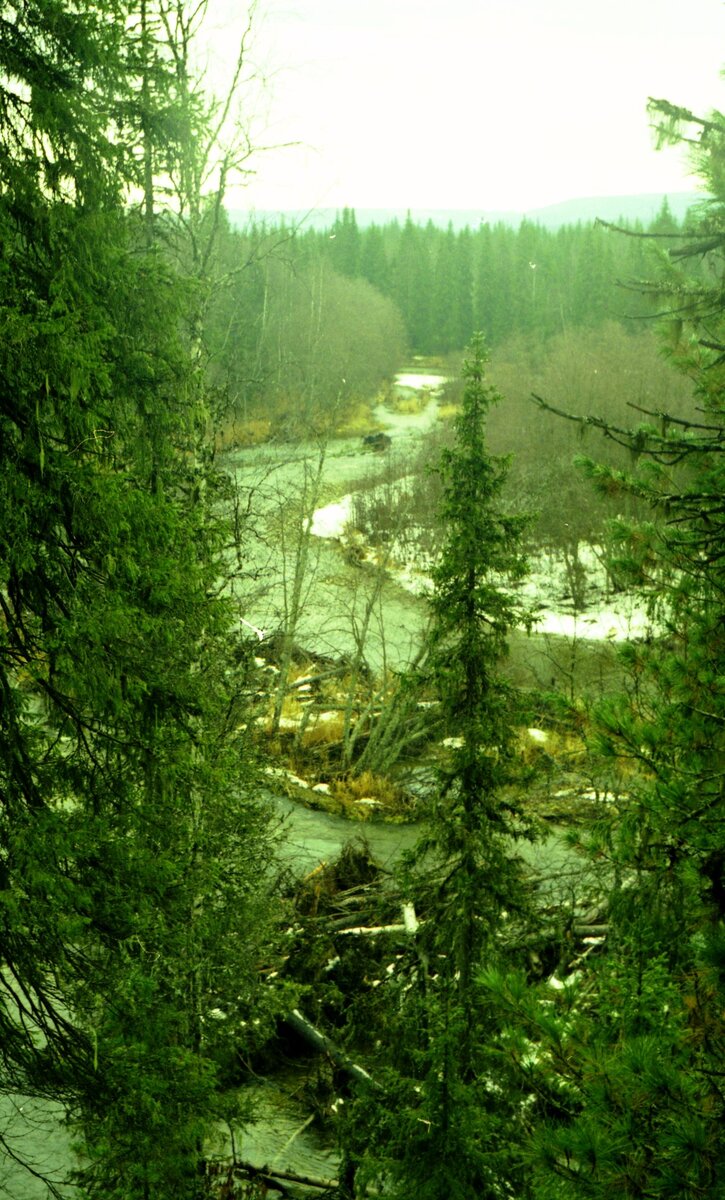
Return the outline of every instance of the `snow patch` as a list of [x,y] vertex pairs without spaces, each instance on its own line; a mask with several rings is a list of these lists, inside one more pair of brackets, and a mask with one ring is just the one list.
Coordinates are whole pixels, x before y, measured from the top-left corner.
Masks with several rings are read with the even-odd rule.
[[395,386],[402,388],[411,388],[417,390],[425,388],[436,389],[448,381],[448,377],[436,374],[426,373],[405,372],[395,376]]
[[310,790],[310,786],[308,782],[296,775],[291,771],[285,768],[268,766],[264,768],[264,773],[270,776],[279,778],[283,778],[292,784],[306,790]]
[[533,623],[535,631],[576,639],[619,641],[646,637],[652,634],[652,624],[647,613],[637,606],[637,600],[630,597],[623,597],[621,605],[598,608],[577,614],[544,610],[537,614]]
[[549,736],[546,731],[536,728],[528,728],[527,733],[530,740],[537,743],[542,744],[547,743]]
[[338,501],[316,510],[313,514],[309,527],[311,534],[315,537],[340,539],[351,520],[353,495],[345,495]]
[[[535,608],[532,627],[537,634],[548,634],[574,639],[619,642],[650,637],[656,630],[646,608],[646,600],[635,594],[613,594],[604,563],[604,547],[582,543],[576,548],[576,560],[573,564],[562,552],[538,551],[529,556],[530,572],[516,593]],[[387,544],[384,559],[385,570],[409,593],[419,598],[431,594],[434,557],[424,546],[426,531],[410,524]],[[363,556],[374,562],[374,555],[361,534],[352,528],[355,496],[347,493],[338,501],[316,510],[309,521],[310,532],[317,537],[337,540],[363,551]],[[389,428],[421,430],[436,421],[436,401],[432,400],[420,414],[393,414],[380,405],[375,416]],[[366,492],[365,499],[373,504],[378,490],[385,502],[406,494],[411,485],[411,476],[404,477]],[[424,379],[443,382],[442,377],[407,374],[398,377],[399,382],[413,380],[422,388]],[[576,604],[572,592],[573,586],[581,593]]]

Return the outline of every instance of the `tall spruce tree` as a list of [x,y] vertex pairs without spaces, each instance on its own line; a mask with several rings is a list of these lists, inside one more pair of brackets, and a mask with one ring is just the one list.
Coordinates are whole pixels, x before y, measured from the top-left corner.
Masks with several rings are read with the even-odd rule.
[[220,592],[227,538],[222,483],[205,462],[204,504],[199,504],[197,364],[183,335],[195,287],[155,251],[122,198],[137,176],[133,126],[108,127],[108,116],[133,109],[123,37],[131,15],[122,4],[73,6],[17,6],[4,14],[2,110],[0,124],[2,336],[0,426],[0,1088],[62,1100],[76,1120],[84,1148],[83,1185],[88,1196],[195,1196],[201,1191],[205,1135],[235,1100],[218,1089],[224,1063],[260,1013],[255,967],[264,925],[264,882],[269,853],[265,816],[252,796],[238,727],[243,723],[231,612]]
[[567,997],[558,1023],[545,1013],[540,1098],[546,1094],[545,1075],[553,1086],[541,1110],[546,1122],[537,1139],[543,1197],[606,1197],[614,1190],[627,1197],[675,1198],[718,1195],[724,1170],[725,1050],[722,1015],[725,998],[725,867],[723,629],[725,318],[722,296],[725,237],[725,119],[716,113],[703,120],[662,101],[651,104],[665,138],[690,141],[710,194],[682,233],[670,232],[658,279],[635,285],[656,302],[666,350],[674,365],[694,380],[700,419],[679,419],[659,409],[639,410],[640,422],[617,428],[600,416],[576,418],[630,449],[634,465],[630,474],[584,459],[585,470],[607,494],[634,495],[651,507],[650,522],[614,523],[612,552],[618,569],[649,594],[656,629],[651,640],[626,644],[622,655],[629,674],[629,690],[599,706],[594,730],[599,751],[632,765],[628,794],[591,838],[592,853],[607,866],[611,890],[606,951]]
[[387,1195],[432,1200],[471,1200],[502,1195],[508,1186],[524,1195],[515,1149],[521,1133],[521,1100],[500,1056],[490,1050],[497,1019],[478,977],[483,968],[506,962],[504,931],[511,939],[528,906],[514,842],[529,832],[510,788],[517,772],[513,747],[518,701],[500,673],[509,631],[525,617],[512,588],[527,570],[520,542],[527,518],[503,514],[498,504],[507,464],[488,453],[485,437],[487,410],[501,398],[485,380],[486,355],[480,334],[474,340],[464,370],[466,384],[455,446],[443,454],[440,466],[443,488],[440,518],[447,534],[435,575],[426,681],[438,699],[450,758],[440,771],[423,838],[414,853],[406,883],[421,923],[389,986],[393,1003],[385,1052],[394,1069],[387,1078],[390,1093],[387,1105],[374,1095],[364,1136],[353,1131],[348,1153],[361,1164],[363,1178],[383,1174]]

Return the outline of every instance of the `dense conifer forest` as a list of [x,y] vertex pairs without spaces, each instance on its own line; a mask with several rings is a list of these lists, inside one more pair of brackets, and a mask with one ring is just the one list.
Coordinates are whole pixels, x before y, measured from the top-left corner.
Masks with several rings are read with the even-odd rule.
[[[251,152],[237,114],[249,27],[224,92],[208,94],[192,65],[207,5],[175,0],[40,0],[2,6],[0,49],[0,1175],[9,1195],[145,1200],[317,1195],[433,1200],[717,1197],[723,1190],[725,927],[723,776],[723,490],[725,119],[652,102],[661,140],[689,144],[708,195],[680,225],[665,206],[649,228],[485,226],[457,231],[407,222],[361,228],[349,208],[324,232],[289,226],[232,228],[226,193]],[[531,561],[546,554],[564,564],[574,611],[581,610],[593,546],[612,593],[632,593],[649,613],[648,632],[599,649],[562,641],[554,674],[521,673],[520,650],[537,620]],[[315,1119],[336,1151],[333,1179],[250,1161],[244,1135],[258,1116],[259,1088],[307,1053],[304,1129]],[[350,649],[332,654],[309,637],[316,512],[341,497],[324,474],[332,459],[364,454],[380,471],[356,484],[352,526],[331,552],[345,593]],[[371,813],[412,831],[407,851],[383,868],[355,823],[340,858],[301,871],[289,849],[289,811],[305,800],[348,818]],[[385,594],[404,538],[431,566],[406,663],[371,656],[368,640],[377,621],[385,650]],[[416,460],[397,458],[376,414],[405,407],[436,413]],[[26,1104],[59,1115],[73,1138],[64,1162],[49,1167],[18,1120]],[[275,629],[250,621],[273,553],[285,555]],[[399,398],[392,379],[405,367],[438,373],[441,394]],[[240,466],[261,452],[261,478],[247,485]],[[585,687],[575,659],[595,663]]]
[[[347,372],[343,383],[339,375],[333,382],[346,397],[360,398],[407,352],[427,356],[459,355],[476,331],[483,330],[489,347],[495,351],[513,341],[529,345],[541,357],[541,347],[556,336],[587,335],[610,322],[637,333],[652,309],[636,288],[614,286],[649,277],[655,257],[654,248],[680,231],[665,199],[658,217],[645,229],[650,238],[615,236],[606,225],[592,222],[551,231],[523,220],[517,229],[503,224],[459,231],[406,223],[358,228],[354,210],[344,209],[328,230],[251,225],[246,231],[227,228],[220,253],[229,271],[239,275],[216,315],[220,369],[237,384],[230,394],[244,413],[265,410],[278,391],[286,409],[292,407],[285,389],[303,368],[295,348],[301,338],[316,337],[332,376],[336,358]],[[250,377],[249,358],[254,345],[260,374]],[[631,232],[645,233],[641,226],[633,226]]]

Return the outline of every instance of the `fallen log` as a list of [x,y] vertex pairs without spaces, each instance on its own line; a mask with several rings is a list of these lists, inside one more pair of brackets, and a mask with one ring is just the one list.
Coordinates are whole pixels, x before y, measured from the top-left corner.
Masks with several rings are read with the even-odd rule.
[[295,1130],[275,1156],[274,1162],[280,1160],[297,1138],[313,1123],[316,1118],[316,1114],[312,1113],[303,1123],[300,1127]]
[[339,1187],[339,1180],[305,1175],[288,1170],[280,1170],[267,1166],[259,1168],[250,1163],[237,1160],[233,1163],[206,1163],[206,1174],[213,1178],[223,1177],[228,1185],[234,1177],[246,1180],[254,1180],[287,1194],[287,1189],[281,1186],[282,1183],[295,1183],[305,1187],[328,1191]]
[[274,1179],[279,1179],[300,1184],[305,1186],[322,1189],[334,1189],[339,1187],[339,1181],[335,1179],[324,1179],[317,1177],[304,1175],[290,1171],[283,1171],[265,1167],[263,1173]]
[[[359,890],[357,896],[351,896],[350,901],[339,902],[338,896],[333,897],[330,906],[332,916],[323,915],[320,919],[324,921],[326,929],[333,933],[359,933],[372,935],[377,932],[404,932],[410,934],[417,932],[418,922],[412,905],[403,905],[403,923],[391,923],[383,925],[370,924],[371,914],[366,915],[363,908],[364,901],[369,898]],[[372,891],[376,884],[364,886]],[[352,909],[353,905],[357,906],[355,910],[345,912],[345,908]],[[376,894],[372,892],[373,900]]]
[[343,675],[349,668],[348,664],[343,663],[333,668],[323,672],[301,676],[287,685],[288,693],[306,685],[320,682]]
[[381,926],[364,926],[342,927],[335,930],[337,936],[349,935],[366,936],[375,936],[388,933],[408,933],[409,931],[405,924],[392,924]]
[[295,1009],[284,1018],[284,1022],[314,1048],[328,1055],[333,1062],[349,1074],[353,1079],[368,1086],[379,1087],[365,1069],[357,1064],[329,1038],[319,1030],[301,1013],[299,1009]]
[[[206,1174],[212,1177],[223,1177],[228,1184],[235,1177],[242,1179],[258,1181],[273,1189],[281,1191],[284,1195],[293,1194],[284,1187],[285,1183],[298,1184],[302,1187],[332,1192],[341,1187],[341,1181],[335,1178],[329,1179],[297,1173],[289,1170],[285,1171],[273,1169],[267,1166],[258,1168],[249,1163],[237,1160],[232,1163],[206,1163]],[[364,1194],[370,1196],[380,1196],[380,1191],[373,1185],[367,1184]]]

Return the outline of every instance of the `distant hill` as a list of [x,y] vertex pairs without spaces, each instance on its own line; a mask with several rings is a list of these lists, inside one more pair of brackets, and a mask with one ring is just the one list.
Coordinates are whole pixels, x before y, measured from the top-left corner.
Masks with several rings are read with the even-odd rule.
[[[427,209],[411,207],[410,214],[417,224],[424,225],[430,222],[444,229],[450,223],[456,231],[467,226],[474,229],[483,223],[493,224],[502,223],[517,228],[524,219],[554,230],[566,225],[590,222],[599,218],[609,222],[648,223],[658,214],[666,197],[674,217],[679,221],[685,216],[688,209],[703,198],[699,193],[652,193],[635,195],[594,197],[571,200],[522,212],[479,209]],[[229,210],[229,217],[234,227],[243,228],[253,220],[259,224],[278,225],[283,221],[289,226],[301,225],[305,228],[326,229],[332,225],[341,209],[324,208],[307,212],[303,210],[246,212],[242,210]],[[357,226],[364,228],[373,224],[385,225],[395,220],[405,222],[408,209],[359,209],[355,208]]]
[[675,219],[681,221],[692,206],[704,198],[700,193],[687,192],[673,194],[655,193],[609,197],[595,197],[572,200],[526,212],[523,216],[547,228],[555,229],[565,225],[591,221],[598,219],[615,223],[619,221],[649,223],[656,217],[666,199]]

